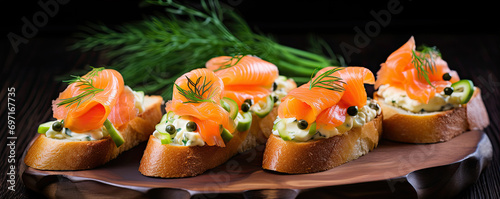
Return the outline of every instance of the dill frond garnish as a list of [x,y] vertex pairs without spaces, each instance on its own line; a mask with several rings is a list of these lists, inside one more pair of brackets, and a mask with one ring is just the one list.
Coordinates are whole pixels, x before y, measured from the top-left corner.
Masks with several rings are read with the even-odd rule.
[[[203,67],[209,59],[223,55],[255,55],[276,65],[281,74],[293,78],[299,83],[304,83],[308,81],[311,73],[318,67],[324,67],[340,64],[330,47],[325,41],[316,47],[317,51],[311,52],[286,46],[279,43],[271,36],[255,32],[238,13],[235,8],[229,6],[218,0],[202,0],[198,3],[184,1],[162,0],[145,0],[142,5],[151,5],[165,8],[164,12],[160,12],[147,16],[142,20],[116,26],[99,23],[92,23],[84,27],[75,35],[78,40],[69,49],[87,51],[100,51],[111,60],[110,65],[121,73],[127,85],[151,94],[161,94],[165,100],[171,98],[175,80],[184,74],[194,69]],[[329,56],[323,52],[329,52]]]
[[[189,100],[182,103],[195,103],[208,102],[212,102],[216,103],[212,100],[212,98],[215,94],[218,88],[212,88],[214,82],[210,81],[206,82],[206,77],[203,77],[203,81],[201,83],[201,76],[197,78],[196,82],[192,81],[189,77],[185,76],[188,81],[187,84],[188,90],[186,90],[182,88],[178,85],[174,83],[175,86],[181,95],[185,97],[185,98]],[[208,96],[205,99],[204,95],[208,92]]]
[[[221,65],[218,69],[214,70],[214,72],[225,69],[232,67],[238,64],[242,58],[246,56],[240,55],[236,55],[234,56],[233,56],[229,59],[226,61],[222,63],[219,64]],[[233,63],[233,60],[235,60],[237,61]]]
[[336,67],[327,71],[315,78],[314,79],[312,75],[309,87],[310,91],[313,87],[322,88],[326,89],[340,92],[345,90],[342,85],[342,84],[346,84],[341,78],[333,75],[333,74],[337,71],[344,69],[340,67]]
[[413,50],[412,51],[412,63],[416,69],[419,77],[423,77],[426,81],[427,83],[433,87],[434,87],[431,82],[429,77],[429,73],[433,74],[435,72],[436,68],[435,60],[441,57],[441,53],[439,51],[436,47],[421,46],[422,50],[417,54],[417,51]]
[[94,81],[93,82],[93,77],[97,76],[99,72],[105,69],[104,67],[99,67],[101,68],[92,68],[92,70],[84,77],[76,76],[72,75],[70,76],[74,78],[73,79],[62,81],[68,83],[69,85],[73,84],[77,84],[78,85],[74,85],[80,89],[78,90],[83,91],[83,92],[76,96],[70,98],[60,99],[60,102],[55,105],[60,106],[66,105],[64,107],[68,107],[74,104],[77,104],[77,107],[82,103],[92,98],[98,93],[104,90],[104,89],[97,88],[93,85]]

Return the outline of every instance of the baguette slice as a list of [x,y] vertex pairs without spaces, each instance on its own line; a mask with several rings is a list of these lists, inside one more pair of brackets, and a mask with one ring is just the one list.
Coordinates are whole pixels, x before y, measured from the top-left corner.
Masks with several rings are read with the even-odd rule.
[[227,143],[225,147],[211,146],[176,146],[168,144],[161,144],[160,140],[151,135],[140,164],[139,171],[146,176],[166,178],[175,178],[195,176],[215,167],[219,166],[238,153],[237,149],[246,137],[248,133],[248,131],[241,132],[237,131],[233,134],[234,137]]
[[304,142],[285,141],[280,137],[273,134],[268,138],[263,158],[263,168],[269,170],[292,174],[309,173],[317,172],[327,170],[352,160],[356,159],[370,151],[376,147],[382,132],[382,113],[373,120],[358,128],[354,128],[342,135],[332,137],[325,139],[321,139]]
[[473,96],[469,102],[461,107],[455,108],[445,111],[426,113],[413,113],[390,105],[384,102],[384,99],[374,93],[374,99],[379,102],[383,110],[384,115],[383,126],[384,131],[383,138],[395,141],[411,143],[434,143],[447,141],[459,135],[468,130],[480,130],[489,125],[489,120],[487,112],[482,100],[480,89],[476,87]]
[[90,141],[68,141],[48,138],[43,134],[39,135],[27,152],[24,160],[25,164],[33,168],[43,170],[77,170],[90,169],[102,165],[115,158],[121,153],[132,148],[141,142],[147,140],[154,130],[155,125],[160,121],[162,116],[161,107],[163,100],[161,96],[145,96],[144,101],[145,111],[129,122],[125,128],[119,130],[125,141],[124,144],[117,148],[110,135],[100,140]]

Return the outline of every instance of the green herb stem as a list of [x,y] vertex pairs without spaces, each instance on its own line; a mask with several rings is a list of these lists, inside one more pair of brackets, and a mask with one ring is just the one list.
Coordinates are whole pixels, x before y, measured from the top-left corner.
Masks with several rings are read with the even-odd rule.
[[[314,68],[321,67],[327,67],[330,62],[324,57],[320,56],[316,54],[301,50],[281,45],[275,45],[277,48],[282,49],[286,56],[287,55],[296,55],[296,56],[290,57],[289,56],[290,60],[296,61],[300,63],[304,64],[304,66],[310,66]],[[298,56],[306,58],[307,59],[297,59],[297,55]]]
[[344,69],[340,67],[336,67],[327,71],[326,71],[315,78],[314,79],[312,75],[309,87],[310,91],[313,87],[322,88],[335,91],[341,91],[345,90],[342,85],[346,83],[339,77],[332,75],[337,71]]
[[59,106],[63,106],[68,107],[72,105],[77,104],[77,107],[81,104],[88,100],[92,99],[95,95],[104,90],[105,89],[96,88],[93,84],[94,82],[92,78],[96,76],[97,76],[100,71],[104,70],[104,68],[100,67],[102,68],[94,68],[84,77],[77,76],[71,75],[73,79],[62,81],[71,85],[72,84],[76,84],[75,87],[78,87],[79,91],[83,91],[81,93],[76,96],[75,96],[68,98],[60,99],[60,101],[55,105]]
[[[174,84],[179,93],[180,94],[185,97],[188,101],[184,101],[183,103],[194,103],[207,102],[211,102],[215,103],[212,99],[212,98],[215,94],[217,92],[218,88],[212,87],[214,82],[210,81],[206,82],[206,77],[203,77],[203,81],[201,81],[201,76],[197,78],[196,82],[192,81],[189,77],[185,76],[187,80],[186,84],[188,88],[188,90],[184,89],[178,85]],[[204,97],[205,93],[209,93],[207,97]]]
[[429,75],[429,73],[434,73],[436,69],[435,61],[436,57],[440,57],[441,55],[439,51],[436,47],[433,47],[421,46],[422,50],[417,54],[416,50],[412,50],[412,62],[414,66],[418,73],[418,77],[423,77],[429,85],[435,88],[435,87],[430,80]]
[[[146,0],[146,4],[165,6],[166,13],[147,17],[143,20],[138,22],[125,24],[117,27],[111,27],[101,24],[92,24],[83,28],[81,33],[76,34],[79,40],[70,47],[70,49],[79,49],[84,51],[97,50],[106,50],[105,55],[112,59],[111,67],[120,71],[127,85],[140,89],[152,94],[161,94],[166,100],[170,99],[175,80],[183,74],[196,68],[204,67],[206,62],[214,57],[225,55],[255,55],[278,66],[281,75],[288,75],[300,77],[310,77],[316,68],[337,65],[336,57],[328,57],[318,52],[314,53],[279,44],[269,36],[254,33],[246,22],[231,8],[220,3],[216,0],[201,0],[201,8],[194,8],[169,0]],[[333,53],[323,40],[314,45],[323,47],[331,56]]]
[[315,71],[308,68],[302,67],[299,65],[290,63],[283,59],[276,62],[275,61],[276,65],[281,66],[280,70],[280,74],[281,73],[285,71],[288,72],[285,74],[290,75],[294,75],[306,77],[310,76],[310,75]]

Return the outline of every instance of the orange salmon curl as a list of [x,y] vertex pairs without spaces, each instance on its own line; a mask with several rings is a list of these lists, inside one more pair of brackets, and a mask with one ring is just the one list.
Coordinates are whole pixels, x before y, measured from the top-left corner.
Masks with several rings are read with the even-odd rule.
[[271,94],[274,81],[278,78],[279,74],[277,66],[271,63],[254,56],[248,55],[237,55],[235,56],[223,56],[215,57],[206,62],[206,68],[215,72],[215,73],[224,83],[225,87],[222,93],[222,97],[228,97],[234,100],[240,107],[246,99],[251,99],[256,102],[260,101]]
[[115,70],[99,68],[101,69],[95,69],[80,78],[92,81],[92,86],[102,90],[93,95],[91,95],[87,98],[83,98],[80,103],[66,104],[60,105],[64,101],[84,93],[86,89],[91,89],[91,85],[85,85],[80,82],[71,83],[59,96],[53,103],[52,107],[53,111],[53,117],[59,120],[64,120],[64,127],[69,129],[74,132],[85,132],[91,130],[98,129],[102,127],[107,118],[112,122],[115,127],[119,129],[137,116],[138,110],[135,106],[135,98],[133,93],[129,88],[125,89],[123,78],[120,73]]
[[[423,76],[419,74],[414,64],[416,59],[413,55],[413,51],[417,56],[421,55],[421,52],[416,51],[415,42],[413,35],[405,44],[395,51],[387,58],[386,62],[381,64],[381,68],[377,73],[377,79],[375,83],[375,87],[376,89],[385,84],[404,90],[405,90],[409,98],[427,104],[432,97],[437,93],[442,92],[445,87],[451,86],[451,84],[460,80],[457,72],[449,69],[447,62],[443,60],[440,56],[434,57],[434,70],[429,70],[426,66],[425,68],[432,86],[429,84]],[[449,73],[452,77],[450,81],[445,81],[442,77],[444,73]],[[430,57],[426,57],[427,61],[431,61]]]
[[[374,84],[375,78],[371,71],[363,67],[345,67],[333,73],[333,76],[341,78],[343,83],[340,83],[344,89],[343,91],[337,91],[316,87],[310,88],[311,81],[289,92],[280,105],[278,111],[279,118],[295,118],[298,120],[304,119],[309,123],[316,122],[329,128],[340,126],[345,121],[346,111],[349,106],[356,106],[361,107],[365,105],[368,98],[363,84]],[[328,67],[319,71],[314,78],[316,78],[325,72],[336,67]]]
[[[230,117],[228,112],[220,105],[220,101],[224,87],[223,81],[210,70],[206,69],[195,69],[183,75],[176,80],[172,100],[166,103],[166,111],[172,111],[177,115],[181,116],[186,116],[197,124],[196,130],[208,146],[217,146],[224,147],[225,145],[223,140],[220,135],[219,126],[220,125],[232,132],[236,129],[234,122]],[[201,91],[204,87],[207,92],[200,92],[196,102],[182,94],[182,90],[187,91],[194,90]]]

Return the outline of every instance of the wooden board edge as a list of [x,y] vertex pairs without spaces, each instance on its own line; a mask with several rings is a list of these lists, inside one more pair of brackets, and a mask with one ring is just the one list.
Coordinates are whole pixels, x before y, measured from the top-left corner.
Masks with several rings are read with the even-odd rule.
[[[118,185],[88,178],[60,175],[49,175],[37,176],[25,172],[27,167],[21,160],[20,167],[20,173],[25,186],[50,198],[55,198],[63,196],[71,196],[80,194],[87,197],[99,197],[112,195],[125,198],[145,198],[170,196],[177,198],[190,198],[195,196],[204,198],[209,197],[227,197],[262,198],[274,195],[278,195],[287,198],[309,198],[314,195],[318,197],[332,195],[354,198],[382,198],[393,197],[416,198],[436,198],[436,196],[448,198],[457,195],[464,188],[476,182],[482,172],[491,162],[493,154],[492,145],[486,133],[483,132],[475,152],[460,160],[450,164],[417,170],[409,173],[405,176],[390,179],[352,184],[329,186],[298,190],[294,189],[270,189],[248,190],[236,193],[228,193],[202,192],[171,188],[149,188]],[[26,153],[26,148],[21,159],[22,161]]]

